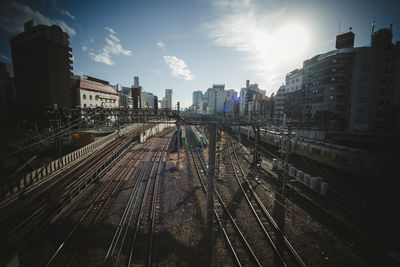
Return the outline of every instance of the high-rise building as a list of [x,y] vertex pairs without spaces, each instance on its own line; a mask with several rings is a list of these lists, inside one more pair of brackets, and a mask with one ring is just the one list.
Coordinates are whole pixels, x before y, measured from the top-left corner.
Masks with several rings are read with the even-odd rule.
[[172,89],[165,89],[166,106],[167,107],[164,107],[172,110],[172,96],[173,92]]
[[203,92],[199,90],[200,91],[194,91],[193,94],[193,104],[194,104],[199,101],[203,99]]
[[304,79],[303,80],[305,92],[305,102],[304,100],[306,121],[312,121],[321,127],[339,130],[347,128],[349,117],[349,97],[351,89],[352,65],[354,52],[355,48],[350,47],[332,50],[324,54],[317,55],[303,62]]
[[225,85],[223,84],[213,84],[212,88],[208,88],[206,92],[204,97],[207,101],[207,113],[211,114],[220,113],[224,112],[224,107],[229,101],[230,95],[230,91],[225,90]]
[[249,108],[248,103],[253,100],[254,93],[255,94],[260,93],[260,90],[257,83],[251,84],[250,85],[250,80],[246,80],[246,87],[241,89],[241,94],[243,97],[242,101],[240,104],[240,113],[242,113],[242,115],[248,115],[249,113]]
[[146,108],[155,108],[154,103],[154,97],[153,93],[145,92],[143,90],[142,94],[143,104],[145,104],[141,107]]
[[278,90],[274,98],[274,121],[275,119],[276,123],[281,124],[283,120],[284,117],[285,101],[286,90],[285,85],[282,85]]
[[350,111],[349,130],[354,131],[382,132],[391,133],[400,131],[400,43],[392,44],[392,27],[379,30],[372,35],[371,46],[357,48],[354,54],[352,82],[352,89],[350,97]]
[[139,77],[138,76],[134,76],[134,85],[132,86],[136,87],[139,87]]
[[28,120],[35,119],[28,115],[34,115],[31,111],[40,106],[51,106],[55,104],[60,107],[74,106],[76,98],[72,83],[72,50],[69,46],[69,36],[57,25],[48,26],[44,25],[34,25],[32,20],[24,24],[24,32],[16,35],[11,38],[11,46],[12,58],[14,66],[15,82],[18,104],[20,109]]

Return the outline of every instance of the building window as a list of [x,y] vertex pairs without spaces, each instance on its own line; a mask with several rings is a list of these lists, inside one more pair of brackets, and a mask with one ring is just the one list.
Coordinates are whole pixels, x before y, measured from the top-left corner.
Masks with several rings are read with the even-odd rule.
[[335,77],[331,77],[331,81],[335,81]]
[[334,90],[334,87],[330,87],[330,90]]
[[95,97],[96,102],[97,101],[99,100],[99,96],[97,94]]
[[84,104],[84,108],[86,108],[86,104]]
[[336,63],[336,59],[333,59],[332,62],[335,63]]
[[86,99],[86,95],[84,93],[83,98],[84,99]]
[[89,95],[89,100],[92,100],[92,95]]
[[336,72],[336,68],[334,68],[333,67],[332,72]]
[[366,98],[364,97],[359,97],[357,100],[358,103],[365,103],[366,102]]
[[329,99],[333,100],[334,98],[334,96],[332,95],[328,97],[330,98]]

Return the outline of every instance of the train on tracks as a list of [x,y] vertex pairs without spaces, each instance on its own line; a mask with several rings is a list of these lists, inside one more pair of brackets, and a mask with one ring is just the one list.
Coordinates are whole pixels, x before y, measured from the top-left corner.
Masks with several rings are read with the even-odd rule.
[[[357,174],[362,176],[367,175],[372,176],[372,175],[380,172],[385,162],[364,151],[322,142],[301,139],[297,136],[292,136],[291,141],[290,152],[331,166],[348,172]],[[260,129],[260,142],[280,148],[282,144],[282,135],[278,132],[271,131],[266,129]],[[254,132],[250,126],[240,126],[240,133],[254,140]],[[231,126],[235,132],[238,132],[238,127]]]

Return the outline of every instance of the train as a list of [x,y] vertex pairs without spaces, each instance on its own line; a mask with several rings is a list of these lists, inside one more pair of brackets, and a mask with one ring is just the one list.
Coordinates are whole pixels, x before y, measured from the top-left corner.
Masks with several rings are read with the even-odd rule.
[[[381,172],[384,163],[376,157],[364,151],[359,150],[318,141],[313,142],[313,141],[301,139],[300,137],[295,136],[291,140],[290,152],[345,171],[363,176],[365,175],[372,176]],[[268,144],[280,148],[282,144],[282,136],[277,132],[264,129],[260,129],[260,142]],[[254,132],[250,126],[240,126],[240,133],[245,136],[250,135],[250,138],[254,139]],[[233,131],[238,132],[238,126],[231,126]]]
[[196,146],[201,147],[207,147],[208,143],[208,140],[205,135],[203,131],[199,127],[195,126],[190,126],[189,128],[189,132],[191,133],[194,138],[193,138],[196,145]]

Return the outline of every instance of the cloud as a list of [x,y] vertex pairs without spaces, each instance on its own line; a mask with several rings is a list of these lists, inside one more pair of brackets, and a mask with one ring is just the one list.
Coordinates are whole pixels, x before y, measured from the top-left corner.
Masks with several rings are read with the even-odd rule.
[[162,73],[158,70],[153,70],[152,72],[156,74],[160,74]]
[[94,39],[91,35],[90,40],[90,42],[93,43],[94,41]]
[[305,28],[300,21],[291,22],[289,17],[284,12],[286,9],[286,3],[274,0],[267,1],[249,0],[245,1],[239,0],[222,0],[212,2],[212,6],[215,13],[214,19],[207,23],[203,24],[203,29],[205,29],[209,37],[215,45],[231,48],[241,54],[245,63],[244,66],[257,77],[261,88],[265,89],[269,92],[275,91],[283,81],[286,73],[296,68],[301,67],[302,57],[308,42],[308,36]]
[[53,0],[53,8],[57,11],[61,13],[63,15],[67,16],[73,20],[77,19],[74,17],[76,16],[74,16],[68,11],[62,9],[58,7],[55,0]]
[[171,70],[171,74],[172,76],[186,80],[191,80],[195,77],[191,74],[191,72],[187,67],[187,66],[183,60],[178,58],[174,56],[164,56],[164,62],[168,65]]
[[73,17],[72,13],[71,15],[69,11],[64,10],[60,9],[59,11],[60,13],[69,17],[73,20],[75,20],[76,19],[74,15]]
[[109,31],[110,33],[115,35],[116,33],[114,30],[108,27],[105,27],[105,30]]
[[55,24],[61,27],[64,32],[68,33],[71,37],[75,35],[76,31],[62,20],[58,19],[52,19],[47,17],[43,15],[39,12],[32,9],[27,5],[13,1],[1,1],[0,6],[0,28],[4,30],[9,33],[16,34],[24,31],[24,23],[32,19],[33,19],[35,23],[47,25],[51,25]]
[[97,54],[93,52],[89,52],[89,54],[90,58],[96,62],[100,62],[109,65],[114,65],[114,63],[111,58],[112,55],[121,55],[130,56],[132,53],[132,51],[124,49],[121,44],[119,39],[116,35],[116,33],[113,29],[106,27],[105,29],[111,33],[105,39],[106,44],[104,46],[99,54]]
[[88,47],[84,45],[82,47],[82,51],[84,52],[88,50]]
[[156,43],[156,44],[161,50],[165,52],[166,50],[166,46],[163,42],[159,41],[157,42]]

